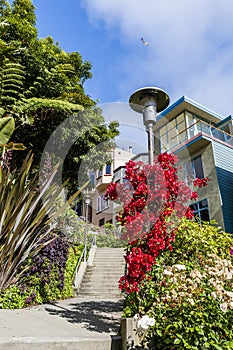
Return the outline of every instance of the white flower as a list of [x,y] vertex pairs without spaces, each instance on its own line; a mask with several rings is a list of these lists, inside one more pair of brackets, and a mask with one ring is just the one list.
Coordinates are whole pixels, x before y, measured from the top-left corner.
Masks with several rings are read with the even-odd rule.
[[193,306],[195,304],[193,299],[191,298],[188,299],[188,300],[191,305]]
[[230,309],[233,309],[233,302],[230,302],[229,305]]
[[220,307],[221,311],[226,312],[228,307],[227,303],[223,303],[219,305],[221,306]]
[[233,292],[227,291],[225,293],[228,297],[233,298]]
[[199,270],[195,269],[196,270],[191,271],[190,276],[192,278],[196,278],[201,279],[202,277],[202,275]]
[[222,269],[223,270],[220,270],[215,274],[220,277],[224,275],[224,270]]
[[173,272],[166,269],[165,269],[163,273],[163,275],[168,276],[174,275],[173,274]]
[[193,283],[192,279],[188,278],[186,279],[186,283],[191,285],[192,287]]
[[151,317],[148,319],[149,326],[153,327],[155,324],[155,319]]
[[210,275],[214,275],[218,274],[218,270],[216,268],[212,267],[213,268],[209,268],[208,272]]
[[175,285],[177,282],[177,278],[173,276],[172,278],[171,276],[171,280]]
[[174,267],[174,268],[181,271],[183,270],[187,270],[186,269],[185,265],[177,264],[172,266]]
[[137,320],[137,325],[136,325],[138,330],[142,331],[149,330],[147,329],[151,326],[154,326],[155,325],[155,321],[154,318],[152,318],[147,315],[143,315],[140,319]]
[[212,292],[211,295],[213,298],[214,300],[215,298],[216,300],[217,296],[216,292]]

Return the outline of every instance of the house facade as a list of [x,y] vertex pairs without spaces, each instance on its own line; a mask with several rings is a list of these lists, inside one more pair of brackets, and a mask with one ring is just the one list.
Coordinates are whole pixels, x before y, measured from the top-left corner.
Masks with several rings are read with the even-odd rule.
[[179,159],[180,175],[185,182],[191,187],[194,179],[197,177],[209,177],[211,180],[206,187],[198,189],[198,202],[191,203],[191,207],[199,218],[205,220],[216,220],[218,224],[227,232],[233,233],[233,202],[232,198],[233,188],[233,125],[232,116],[224,117],[213,112],[189,99],[186,97],[182,97],[157,116],[157,121],[154,127],[155,143],[155,154],[166,151],[175,153]]
[[114,173],[118,173],[119,169],[124,169],[126,163],[136,154],[133,154],[131,146],[128,150],[117,148],[112,149],[111,154],[111,162],[107,164],[97,171],[93,172],[89,174],[94,189],[91,193],[91,204],[89,210],[89,218],[92,223],[97,226],[102,226],[107,223],[114,223],[114,221],[117,211],[116,205],[112,201],[104,199],[104,195],[110,182],[113,180]]

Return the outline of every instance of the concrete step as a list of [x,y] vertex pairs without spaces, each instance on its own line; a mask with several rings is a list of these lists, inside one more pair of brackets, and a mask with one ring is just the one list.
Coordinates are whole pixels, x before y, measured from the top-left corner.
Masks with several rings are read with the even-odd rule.
[[104,280],[109,278],[115,280],[115,279],[119,279],[124,273],[124,271],[120,270],[122,271],[115,272],[110,274],[102,271],[97,271],[99,270],[95,271],[87,272],[84,277],[84,278],[97,280],[97,276],[98,277]]
[[122,296],[120,292],[118,293],[114,292],[116,293],[105,293],[103,292],[101,293],[97,291],[93,291],[93,292],[84,293],[80,292],[79,295],[81,297],[94,297],[95,299],[112,298],[121,298]]
[[88,266],[87,270],[98,269],[98,268],[101,269],[99,268],[106,270],[115,269],[115,268],[119,270],[120,270],[124,269],[125,265],[126,264],[121,264],[117,263],[113,264],[107,262],[99,264],[95,261],[93,265],[92,266]]
[[105,293],[114,293],[118,294],[119,289],[118,286],[114,285],[116,286],[107,285],[109,286],[101,286],[103,287],[97,286],[95,287],[91,286],[91,287],[84,284],[82,287],[81,291],[82,293],[97,292],[99,291],[102,295],[103,291]]
[[83,283],[98,283],[100,285],[101,283],[105,284],[109,282],[109,283],[113,284],[114,283],[118,283],[119,280],[122,275],[116,276],[115,277],[111,276],[101,276],[95,275],[95,279],[94,277],[85,276],[82,282]]
[[125,262],[123,257],[124,249],[114,248],[97,248],[92,265],[93,266],[88,266],[83,279],[81,287],[79,291],[79,296],[93,296],[98,298],[118,297],[118,299],[121,295],[118,285],[119,278],[125,273]]
[[120,257],[113,259],[111,258],[110,260],[109,257],[104,258],[102,257],[100,258],[95,258],[95,264],[98,264],[96,263],[100,264],[103,263],[101,264],[106,264],[107,261],[110,264],[125,264],[125,261]]
[[93,279],[97,280],[97,275],[100,278],[106,279],[107,278],[111,278],[115,279],[119,278],[124,274],[124,270],[121,270],[112,272],[112,270],[105,271],[97,269],[95,270],[86,272],[85,276],[89,278],[95,278]]
[[110,286],[106,287],[102,286],[103,287],[97,286],[95,287],[97,288],[89,288],[88,286],[84,285],[83,287],[82,285],[81,291],[84,293],[88,293],[90,290],[90,292],[95,291],[100,291],[101,293],[106,292],[104,293],[118,292],[118,288],[117,284],[116,286]]
[[125,271],[125,267],[123,265],[122,267],[116,266],[110,266],[107,268],[104,266],[92,266],[91,268],[87,268],[86,273],[92,274],[93,273],[97,273],[99,272],[103,275],[105,275],[113,273],[116,275],[117,273],[121,273]]
[[114,337],[109,337],[105,339],[92,339],[64,338],[59,338],[59,337],[52,339],[40,339],[36,338],[36,339],[31,338],[3,339],[0,340],[0,349],[3,350],[55,350],[55,349],[60,350],[78,350],[76,349],[85,350],[121,350],[121,337],[113,336]]
[[118,285],[119,278],[113,279],[106,279],[108,278],[100,280],[88,279],[84,279],[82,283],[86,285],[89,285],[90,287],[95,286],[99,286],[103,285],[105,286],[109,285],[114,286]]

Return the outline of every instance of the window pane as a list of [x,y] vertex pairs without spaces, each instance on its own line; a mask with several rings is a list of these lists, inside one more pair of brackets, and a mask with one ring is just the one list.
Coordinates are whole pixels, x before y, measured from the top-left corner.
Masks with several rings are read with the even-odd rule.
[[167,130],[167,126],[166,125],[164,126],[159,130],[160,134],[160,135],[165,134],[166,134]]
[[105,174],[107,175],[111,175],[111,165],[109,164],[107,164],[105,170]]
[[176,120],[174,119],[167,124],[167,129],[168,131],[174,128],[176,128]]
[[165,134],[160,137],[161,147],[161,151],[163,152],[167,150],[167,134]]
[[99,226],[103,226],[105,223],[105,219],[103,218],[99,220]]
[[180,114],[178,117],[177,115],[176,121],[177,119],[177,124],[180,124],[182,121],[182,123],[186,121],[185,120],[184,113]]
[[203,178],[204,176],[204,174],[203,169],[201,156],[198,157],[193,160],[194,173],[194,177]]
[[192,162],[190,161],[186,163],[185,164],[186,177],[188,181],[193,180],[193,171]]
[[198,210],[198,203],[193,203],[195,204],[191,204],[190,207],[193,211],[194,209],[194,214],[195,216]]
[[173,128],[169,130],[168,135],[168,140],[169,148],[170,148],[176,145],[177,143],[177,133],[176,128]]
[[205,199],[199,202],[200,209],[207,208],[208,206],[208,204],[207,199]]
[[185,129],[185,121],[183,120],[182,122],[177,125],[178,133],[180,133],[184,131]]
[[188,127],[194,124],[194,118],[193,114],[192,114],[188,112],[187,113],[187,118],[188,126],[186,127]]
[[198,202],[191,204],[190,207],[193,211],[194,209],[194,215],[196,219],[197,220],[210,221],[208,206],[208,202],[207,199],[205,199]]
[[201,220],[205,221],[209,221],[210,220],[209,216],[209,212],[208,209],[204,209],[200,211],[200,214]]
[[94,186],[95,184],[96,173],[94,172],[89,172],[89,174],[90,184]]
[[185,121],[183,120],[182,122],[177,125],[177,129],[178,135],[179,143],[181,143],[187,140],[187,133]]

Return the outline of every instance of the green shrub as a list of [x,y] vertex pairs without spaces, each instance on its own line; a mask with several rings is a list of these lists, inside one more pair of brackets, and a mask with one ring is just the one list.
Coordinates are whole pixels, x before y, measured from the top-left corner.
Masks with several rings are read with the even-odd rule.
[[142,284],[140,292],[131,294],[127,297],[123,316],[133,316],[138,313],[142,315],[147,314],[155,318],[155,325],[151,334],[151,346],[157,349],[222,349],[229,350],[233,348],[233,256],[229,253],[233,245],[233,236],[220,231],[217,227],[204,223],[200,226],[194,221],[183,220],[177,232],[172,251],[165,251],[159,258],[152,272]]
[[124,247],[126,246],[126,242],[122,240],[119,236],[118,236],[114,234],[111,233],[107,234],[99,234],[96,236],[97,246],[100,247],[108,247],[117,248]]
[[[20,286],[13,285],[8,288],[0,293],[0,308],[11,309],[28,307],[30,305],[41,304],[59,299],[69,298],[73,296],[73,291],[72,287],[74,276],[75,271],[77,263],[82,251],[82,247],[78,246],[71,246],[69,249],[68,260],[67,258],[64,274],[64,284],[62,290],[59,287],[60,280],[59,280],[57,268],[55,264],[51,267],[49,275],[49,283],[42,283],[40,274],[36,273],[23,278],[21,282]],[[47,271],[47,263],[43,265],[45,271]],[[27,263],[31,264],[31,260]]]
[[85,226],[85,222],[79,218],[79,217],[75,212],[73,209],[67,208],[69,209],[64,210],[60,216],[56,219],[56,229],[62,232],[67,236],[68,240],[74,244],[81,244],[83,241]]
[[72,246],[69,250],[69,254],[68,259],[66,263],[66,267],[64,275],[64,286],[61,293],[61,297],[62,299],[69,298],[73,296],[73,282],[74,280],[77,263],[80,257],[82,252],[83,247],[82,245],[80,246]]
[[99,227],[92,224],[87,223],[80,218],[72,209],[66,209],[56,220],[56,228],[61,231],[66,235],[70,242],[74,244],[81,244],[84,242],[84,238],[85,230],[87,230],[87,244],[89,248],[92,243],[94,236],[93,234],[89,232],[96,233],[96,241],[98,247],[126,247],[126,242],[121,239],[119,234],[116,232],[116,228],[113,224],[107,223],[103,226]]
[[[0,297],[0,308],[5,309],[12,309],[23,308],[33,303],[34,304],[42,304],[43,302],[39,292],[38,293],[38,289],[33,286],[29,286],[22,288],[19,287],[15,285],[13,285],[1,292]],[[39,284],[37,280],[35,285],[39,286]]]

